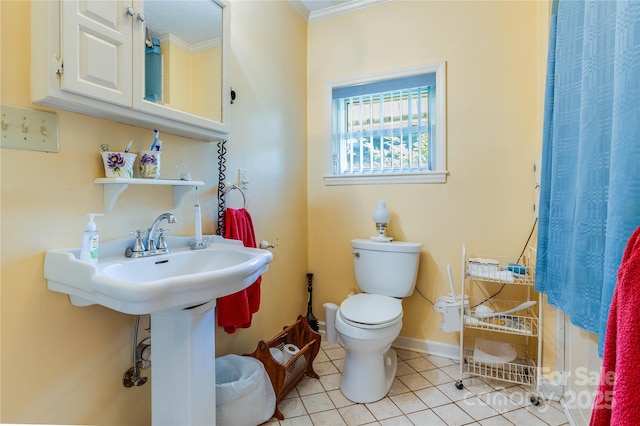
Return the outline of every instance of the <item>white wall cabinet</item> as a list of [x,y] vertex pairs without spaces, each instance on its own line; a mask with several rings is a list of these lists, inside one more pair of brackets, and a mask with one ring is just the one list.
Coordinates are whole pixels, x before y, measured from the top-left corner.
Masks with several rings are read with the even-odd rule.
[[[229,96],[228,71],[230,10],[228,5],[218,1],[204,2],[159,2],[136,0],[125,2],[118,0],[85,1],[81,0],[32,1],[32,100],[36,103],[129,124],[206,141],[213,141],[228,138],[228,116]],[[215,90],[211,90],[211,97],[220,97],[216,101],[217,109],[215,113],[203,113],[191,111],[182,104],[145,100],[145,41],[148,37],[147,26],[153,27],[144,10],[147,6],[157,31],[165,31],[164,27],[180,23],[188,25],[175,25],[174,34],[165,34],[167,40],[187,39],[187,35],[182,36],[177,32],[185,28],[194,28],[203,14],[196,8],[204,5],[215,12],[219,30],[216,50],[218,57],[213,61],[219,69],[214,73],[205,75],[203,79],[220,81]],[[170,54],[166,43],[163,53],[163,89],[175,99],[190,99],[192,90],[201,103],[208,93],[197,93],[207,87],[195,82],[188,84],[182,83],[195,73],[189,71],[191,58],[194,54],[187,43],[187,61],[184,55]],[[169,80],[169,69],[186,70],[178,82]],[[171,12],[170,20],[156,14],[167,11],[169,3],[181,12]],[[215,27],[213,22],[203,22],[205,28]],[[168,63],[174,57],[173,68],[169,68]],[[161,11],[151,13],[152,6]],[[183,52],[185,42],[179,40]]]

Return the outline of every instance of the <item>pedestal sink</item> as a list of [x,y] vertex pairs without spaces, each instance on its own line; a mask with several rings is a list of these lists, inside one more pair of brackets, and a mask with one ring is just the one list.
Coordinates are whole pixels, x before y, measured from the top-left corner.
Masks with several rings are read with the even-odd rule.
[[154,425],[200,424],[215,425],[215,347],[214,336],[216,299],[246,288],[268,269],[273,254],[265,250],[243,247],[242,242],[209,236],[208,248],[194,251],[189,248],[195,239],[188,237],[167,237],[167,243],[171,252],[163,255],[134,259],[124,257],[125,249],[133,246],[133,239],[121,239],[100,244],[100,261],[95,265],[79,260],[80,248],[48,250],[45,256],[44,274],[50,290],[68,295],[72,304],[79,306],[98,304],[126,314],[151,314],[153,340],[152,383],[152,421]]

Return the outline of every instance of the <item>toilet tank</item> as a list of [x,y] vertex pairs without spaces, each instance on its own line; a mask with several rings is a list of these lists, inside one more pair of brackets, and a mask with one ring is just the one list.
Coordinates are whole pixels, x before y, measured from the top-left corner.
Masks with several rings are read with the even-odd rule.
[[352,243],[355,275],[358,286],[363,292],[402,298],[410,296],[414,290],[418,271],[420,251],[422,247],[422,243],[402,242],[379,242],[363,239],[355,239],[350,242]]

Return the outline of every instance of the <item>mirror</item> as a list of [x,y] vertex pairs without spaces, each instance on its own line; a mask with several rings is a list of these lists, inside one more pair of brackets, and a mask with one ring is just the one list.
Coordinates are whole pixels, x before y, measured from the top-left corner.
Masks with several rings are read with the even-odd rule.
[[198,0],[186,2],[182,0],[144,0],[144,10],[146,28],[144,68],[145,76],[145,101],[161,105],[218,122],[222,123],[222,36],[222,6],[212,0]]

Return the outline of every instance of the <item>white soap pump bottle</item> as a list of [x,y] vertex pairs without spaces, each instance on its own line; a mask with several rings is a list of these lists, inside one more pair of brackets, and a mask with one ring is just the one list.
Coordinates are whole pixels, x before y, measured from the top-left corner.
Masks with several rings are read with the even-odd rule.
[[81,250],[80,255],[81,260],[89,262],[97,265],[98,259],[99,236],[94,219],[95,216],[105,216],[102,214],[90,213],[92,214],[88,214],[89,220],[83,233]]

